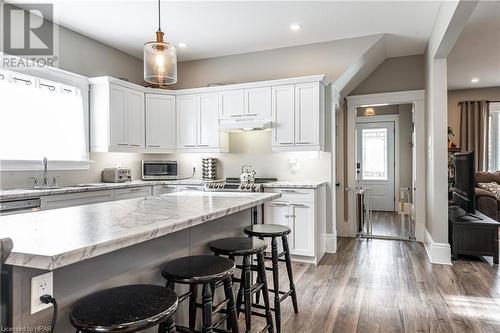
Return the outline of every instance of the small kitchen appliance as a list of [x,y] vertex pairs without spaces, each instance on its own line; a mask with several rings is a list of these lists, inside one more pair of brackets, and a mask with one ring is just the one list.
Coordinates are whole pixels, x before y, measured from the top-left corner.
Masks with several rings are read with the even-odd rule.
[[216,180],[217,178],[217,159],[215,158],[202,158],[202,179],[207,180]]
[[158,160],[142,160],[142,180],[174,180],[178,178],[178,161]]
[[102,181],[105,183],[118,183],[127,182],[132,180],[131,172],[131,168],[114,167],[112,168],[105,168],[102,172]]
[[251,165],[243,165],[241,168],[240,182],[243,183],[250,183],[254,182],[256,173]]

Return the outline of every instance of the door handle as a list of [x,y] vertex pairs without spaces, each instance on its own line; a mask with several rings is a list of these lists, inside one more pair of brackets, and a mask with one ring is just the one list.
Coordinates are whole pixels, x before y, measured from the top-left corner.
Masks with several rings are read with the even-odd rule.
[[158,148],[161,146],[159,145],[148,145],[148,147],[154,148]]

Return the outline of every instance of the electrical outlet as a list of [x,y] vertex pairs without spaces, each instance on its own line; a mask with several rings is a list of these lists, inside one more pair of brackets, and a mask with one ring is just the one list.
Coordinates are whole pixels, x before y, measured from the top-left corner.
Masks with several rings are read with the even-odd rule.
[[47,294],[53,296],[53,272],[49,272],[44,274],[32,277],[31,280],[31,315],[52,306],[52,304],[45,304],[41,302],[40,297]]

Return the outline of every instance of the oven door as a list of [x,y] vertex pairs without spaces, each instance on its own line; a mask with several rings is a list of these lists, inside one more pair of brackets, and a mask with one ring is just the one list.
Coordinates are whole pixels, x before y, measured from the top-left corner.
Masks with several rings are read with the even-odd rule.
[[142,161],[142,180],[167,180],[176,179],[178,174],[178,163],[175,161]]

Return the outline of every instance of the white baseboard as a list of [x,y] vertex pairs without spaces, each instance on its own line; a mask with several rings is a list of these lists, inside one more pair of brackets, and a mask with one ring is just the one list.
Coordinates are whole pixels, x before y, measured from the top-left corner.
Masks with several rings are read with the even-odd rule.
[[326,250],[327,253],[336,253],[337,249],[337,236],[334,234],[325,234],[325,238]]
[[433,240],[430,234],[426,228],[425,233],[424,246],[428,257],[431,263],[433,264],[452,265],[451,258],[451,249],[449,243],[438,243]]

